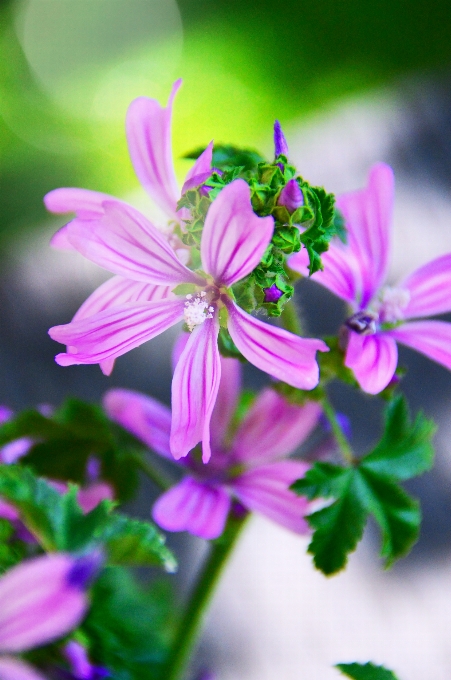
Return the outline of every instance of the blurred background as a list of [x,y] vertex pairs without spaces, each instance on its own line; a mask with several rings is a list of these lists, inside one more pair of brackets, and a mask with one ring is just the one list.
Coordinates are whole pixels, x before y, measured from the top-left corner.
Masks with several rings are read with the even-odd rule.
[[[17,409],[42,403],[59,404],[69,393],[96,402],[108,387],[125,386],[148,392],[169,403],[171,332],[120,358],[110,379],[103,376],[97,366],[58,368],[52,358],[60,348],[46,336],[49,326],[68,322],[80,304],[106,275],[73,253],[50,251],[48,239],[65,220],[45,213],[41,197],[56,186],[79,186],[114,194],[140,205],[151,215],[159,215],[140,190],[128,157],[124,131],[125,110],[132,99],[143,94],[166,102],[173,81],[180,76],[185,80],[174,107],[173,144],[180,180],[190,165],[182,155],[212,140],[254,147],[271,157],[273,120],[279,118],[289,143],[291,159],[305,178],[338,193],[363,186],[370,164],[383,159],[394,167],[397,180],[392,281],[435,256],[451,250],[451,6],[448,0],[386,0],[308,3],[258,0],[35,0],[0,0],[0,402]],[[347,572],[329,580],[314,571],[305,552],[307,543],[260,519],[253,520],[228,570],[213,607],[197,661],[217,670],[219,680],[300,680],[332,680],[339,674],[329,668],[334,662],[372,659],[395,669],[401,680],[448,680],[451,672],[451,374],[415,353],[401,349],[401,363],[410,369],[402,385],[414,411],[422,408],[439,423],[437,468],[409,487],[423,500],[424,522],[421,540],[410,557],[386,574],[376,561],[377,537],[370,527]],[[377,398],[365,398],[337,385],[331,393],[337,407],[351,418],[355,449],[363,452],[378,436],[382,408]],[[302,282],[298,297],[310,335],[335,333],[344,316],[339,302],[312,282]],[[182,597],[205,548],[201,541],[172,538],[172,545],[188,559],[179,576]],[[154,489],[146,487],[134,511],[147,514]],[[262,385],[262,376],[250,370],[247,378],[250,385]]]

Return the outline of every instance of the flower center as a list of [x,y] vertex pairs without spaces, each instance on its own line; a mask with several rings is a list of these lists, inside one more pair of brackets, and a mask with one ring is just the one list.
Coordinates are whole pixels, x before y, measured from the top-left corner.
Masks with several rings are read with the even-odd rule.
[[184,314],[184,318],[190,332],[197,326],[203,323],[208,318],[213,318],[214,307],[210,305],[207,294],[204,290],[195,295],[189,294],[186,295]]
[[377,329],[378,314],[368,311],[359,311],[347,319],[345,323],[348,328],[361,335],[372,335],[376,333]]
[[386,286],[380,291],[380,300],[379,315],[382,323],[394,323],[404,319],[403,311],[407,306],[410,300],[410,292],[405,289]]

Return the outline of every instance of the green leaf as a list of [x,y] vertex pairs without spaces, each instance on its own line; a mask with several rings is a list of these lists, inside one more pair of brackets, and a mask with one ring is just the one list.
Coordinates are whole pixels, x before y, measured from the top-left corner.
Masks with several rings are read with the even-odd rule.
[[165,544],[165,538],[152,523],[132,519],[124,515],[112,511],[115,504],[105,500],[89,513],[84,514],[77,502],[77,487],[72,485],[67,493],[61,494],[57,491],[45,480],[37,477],[28,469],[21,466],[0,466],[0,496],[10,502],[19,510],[21,519],[43,548],[48,551],[58,550],[74,552],[80,552],[99,547],[104,548],[108,561],[113,564],[136,566],[162,566],[168,571],[174,571],[176,567],[175,558]]
[[368,516],[372,515],[381,529],[382,538],[381,555],[387,567],[409,551],[418,538],[421,514],[418,502],[407,494],[398,483],[430,469],[433,459],[433,449],[430,441],[435,429],[433,423],[420,414],[411,423],[404,397],[397,397],[386,409],[384,434],[372,452],[348,467],[321,462],[315,463],[302,479],[296,481],[291,488],[297,493],[311,499],[333,499],[332,503],[308,516],[308,520],[314,531],[308,550],[313,555],[315,566],[329,576],[346,566],[348,554],[354,550],[363,533]]
[[393,672],[382,666],[377,666],[370,662],[363,664],[355,663],[341,664],[337,664],[336,668],[340,670],[343,674],[354,680],[397,680],[397,678]]
[[159,678],[168,654],[174,626],[174,609],[172,588],[169,583],[160,581],[152,583],[150,587],[139,585],[128,571],[118,567],[105,569],[93,587],[91,607],[82,628],[90,644],[90,655],[95,663],[108,668],[114,680],[138,680]]

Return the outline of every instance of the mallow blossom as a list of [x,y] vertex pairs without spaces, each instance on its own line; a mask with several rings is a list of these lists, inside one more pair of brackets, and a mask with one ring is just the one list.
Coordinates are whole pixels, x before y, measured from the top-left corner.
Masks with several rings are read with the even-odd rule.
[[[314,274],[313,279],[347,302],[350,308],[350,315],[346,321],[347,339],[345,365],[351,369],[362,389],[374,395],[384,389],[393,377],[398,362],[397,341],[418,351],[451,370],[451,323],[422,318],[451,311],[451,253],[442,256],[417,269],[395,286],[386,285],[386,279],[390,255],[394,193],[394,181],[392,169],[381,162],[371,169],[367,186],[361,190],[345,194],[337,198],[337,206],[344,216],[348,239],[346,246],[337,240],[330,244],[329,249],[322,257],[325,270]],[[308,259],[302,250],[290,258],[289,266],[304,275],[308,274]]]
[[[167,107],[162,107],[156,100],[145,97],[136,98],[129,107],[126,119],[126,132],[130,157],[137,177],[150,198],[158,205],[171,223],[178,222],[183,226],[182,220],[188,217],[185,208],[177,212],[177,203],[181,195],[176,179],[172,157],[171,126],[173,100],[181,84],[179,80],[174,83]],[[158,301],[168,296],[171,289],[128,276],[116,275],[97,289],[78,310],[73,321],[87,318],[99,312],[128,303],[147,301]],[[122,206],[127,212],[128,204],[105,193],[79,188],[58,188],[48,193],[43,199],[48,211],[59,214],[75,213],[77,218],[91,220],[104,216],[104,202],[114,201]],[[211,174],[212,146],[211,142],[187,173],[182,191],[201,185]],[[52,238],[51,243],[54,248],[75,250],[69,235],[68,225],[64,225]],[[163,238],[173,246],[178,257],[186,264],[189,259],[189,251],[171,231],[166,228],[167,233]],[[101,361],[99,366],[107,376],[113,371],[114,358]]]
[[[194,451],[180,462],[186,474],[182,480],[160,496],[153,508],[153,519],[164,529],[171,531],[186,531],[205,539],[214,539],[222,533],[233,499],[237,499],[246,509],[260,513],[292,531],[302,534],[309,530],[304,516],[308,510],[308,502],[291,491],[288,486],[303,476],[310,465],[302,461],[288,458],[315,428],[321,413],[321,407],[315,402],[308,402],[302,407],[290,404],[273,388],[266,388],[259,394],[239,425],[235,429],[233,419],[240,391],[240,365],[237,360],[221,358],[222,374],[216,405],[212,413],[211,434],[212,458],[207,466],[202,464]],[[157,453],[166,458],[171,458],[170,433],[171,413],[168,408],[152,398],[126,389],[112,389],[106,393],[102,403],[109,417],[127,429]]]
[[[67,226],[67,236],[74,248],[91,260],[127,280],[168,290],[187,283],[193,292],[183,295],[169,294],[158,300],[128,301],[112,308],[109,304],[111,290],[106,296],[106,305],[99,304],[97,313],[49,330],[51,337],[67,346],[67,352],[57,355],[56,362],[63,366],[111,361],[183,320],[192,332],[175,370],[172,385],[172,425],[170,443],[172,454],[177,459],[185,455],[202,440],[204,463],[210,459],[210,420],[219,387],[221,367],[217,340],[221,323],[226,325],[234,343],[247,360],[270,375],[295,387],[308,390],[315,388],[319,378],[316,351],[328,351],[322,340],[302,338],[251,316],[235,304],[231,286],[248,275],[259,263],[273,235],[273,217],[257,217],[252,208],[249,185],[243,180],[237,179],[225,187],[211,204],[205,220],[200,247],[202,269],[200,273],[188,269],[179,259],[159,231],[139,212],[117,201],[109,200],[102,202],[103,214],[96,217],[75,219]],[[98,303],[104,293],[98,290]]]
[[30,665],[15,656],[63,636],[79,625],[88,608],[88,599],[85,591],[89,581],[98,566],[89,557],[78,558],[62,553],[38,557],[24,562],[6,572],[0,579],[0,680],[45,680],[44,676]]

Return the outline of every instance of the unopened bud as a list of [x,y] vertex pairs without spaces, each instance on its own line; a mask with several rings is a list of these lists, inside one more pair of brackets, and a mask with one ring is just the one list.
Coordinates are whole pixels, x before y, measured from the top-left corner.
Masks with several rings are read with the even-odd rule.
[[288,157],[288,152],[289,152],[287,143],[278,120],[276,120],[274,124],[274,138],[275,158],[282,154]]
[[298,208],[304,205],[304,198],[303,193],[299,186],[298,182],[294,179],[290,179],[282,190],[278,199],[278,204],[285,206],[290,213],[293,213]]
[[267,288],[263,289],[264,295],[264,303],[270,303],[277,302],[283,294],[283,291],[280,290],[275,283],[273,285]]

